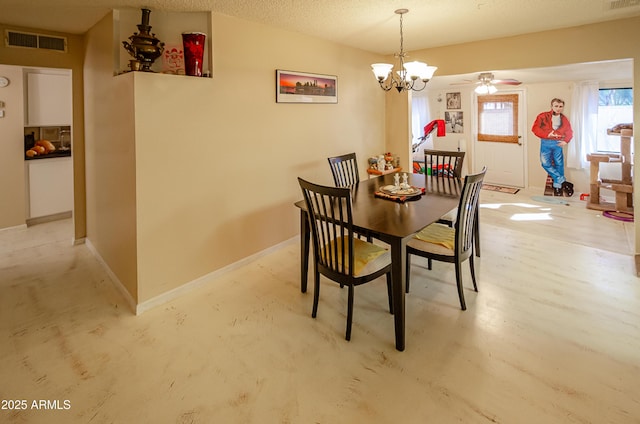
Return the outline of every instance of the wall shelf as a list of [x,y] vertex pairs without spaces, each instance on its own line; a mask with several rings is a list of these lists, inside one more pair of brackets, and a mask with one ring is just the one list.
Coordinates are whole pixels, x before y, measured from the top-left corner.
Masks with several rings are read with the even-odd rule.
[[[182,32],[201,32],[206,34],[203,74],[209,77],[213,76],[212,43],[212,12],[172,12],[156,11],[151,9],[149,17],[150,32],[165,45],[165,53],[174,48],[183,51]],[[124,48],[122,42],[129,41],[129,37],[138,31],[137,25],[141,23],[142,9],[130,8],[113,10],[113,27],[114,75],[131,72],[128,62],[133,58]],[[169,67],[164,55],[156,59],[151,67],[152,72],[175,74]],[[180,76],[187,76],[183,74],[176,74]]]
[[398,167],[393,169],[382,171],[380,171],[376,169],[371,168],[367,168],[367,173],[368,173],[370,177],[371,175],[378,176],[385,175],[402,171],[402,167]]

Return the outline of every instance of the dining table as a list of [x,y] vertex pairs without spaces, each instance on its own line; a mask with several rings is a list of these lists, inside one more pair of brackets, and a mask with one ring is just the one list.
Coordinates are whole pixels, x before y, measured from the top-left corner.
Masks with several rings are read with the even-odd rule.
[[[398,351],[405,351],[405,298],[406,276],[406,244],[416,232],[435,222],[448,212],[458,206],[462,185],[460,179],[447,177],[408,173],[407,178],[409,184],[413,187],[424,189],[422,194],[405,199],[391,199],[379,196],[381,188],[394,184],[394,173],[362,181],[351,187],[352,195],[352,222],[356,232],[369,235],[389,245],[392,263],[392,290],[395,333],[395,346]],[[306,293],[309,263],[310,229],[305,202],[301,200],[294,203],[300,210],[301,278],[301,291]]]

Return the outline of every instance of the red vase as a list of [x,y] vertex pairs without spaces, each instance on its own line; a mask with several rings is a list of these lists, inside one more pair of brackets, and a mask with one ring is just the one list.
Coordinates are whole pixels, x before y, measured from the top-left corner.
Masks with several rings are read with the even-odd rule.
[[206,34],[198,32],[186,32],[182,34],[184,50],[185,70],[186,75],[193,76],[202,76],[203,72],[202,68],[203,62]]

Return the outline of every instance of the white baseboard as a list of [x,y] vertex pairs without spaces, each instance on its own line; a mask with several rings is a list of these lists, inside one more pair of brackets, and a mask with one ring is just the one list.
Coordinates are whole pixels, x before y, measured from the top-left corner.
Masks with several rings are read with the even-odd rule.
[[135,300],[112,270],[97,251],[89,239],[85,238],[84,241],[87,246],[89,250],[102,266],[108,274],[115,286],[125,299],[126,302],[132,312],[136,314],[136,302]]
[[278,244],[214,271],[143,302],[137,304],[134,299],[122,283],[96,250],[89,239],[85,239],[85,243],[92,253],[101,264],[109,275],[117,289],[123,296],[131,309],[136,315],[140,315],[145,312],[156,307],[167,303],[205,285],[213,282],[220,277],[230,272],[255,261],[291,243],[299,242],[299,235]]
[[292,238],[242,259],[210,273],[204,275],[183,285],[161,294],[137,305],[136,314],[139,315],[146,311],[169,302],[182,296],[191,291],[213,282],[218,278],[234,270],[251,263],[268,254],[279,249],[288,244],[299,240],[298,235]]
[[0,232],[11,232],[16,231],[25,230],[27,227],[26,223],[19,225],[10,227],[0,228]]
[[67,219],[72,217],[72,211],[67,211],[59,213],[39,217],[33,218],[28,218],[26,221],[27,226],[31,226],[44,223],[60,220]]

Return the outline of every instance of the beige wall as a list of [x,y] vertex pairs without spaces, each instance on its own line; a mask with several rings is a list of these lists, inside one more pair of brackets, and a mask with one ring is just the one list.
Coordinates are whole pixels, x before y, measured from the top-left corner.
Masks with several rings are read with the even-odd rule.
[[430,64],[438,66],[437,75],[452,75],[484,71],[491,69],[512,69],[533,68],[625,58],[636,58],[640,53],[636,47],[637,36],[640,31],[640,17],[602,23],[491,40],[482,41],[411,52],[411,59],[426,61]]
[[[27,32],[34,32],[57,36],[63,36],[67,38],[67,53],[32,49],[6,47],[4,42],[0,44],[0,65],[14,65],[24,67],[43,67],[71,69],[73,82],[73,119],[72,134],[73,138],[74,194],[74,239],[82,239],[85,235],[85,215],[84,145],[83,82],[84,40],[82,36],[37,30],[31,28],[9,27],[0,23],[0,33],[4,34],[5,30],[9,29]],[[16,225],[15,217],[22,216],[21,224],[25,224],[25,198],[12,195],[11,201],[5,203],[3,198],[3,215],[14,217],[5,222],[0,216],[0,228]],[[14,158],[10,167],[0,166],[0,178],[3,182],[17,180],[22,185],[21,190],[25,192],[24,177],[17,176]],[[12,140],[5,139],[4,133],[0,133],[3,139],[2,143],[11,143],[12,147],[16,142],[23,150],[23,131],[16,141],[15,134],[11,134]],[[19,158],[22,169],[20,172],[24,173],[23,164],[24,153],[22,151]]]
[[0,65],[0,76],[7,77],[10,81],[9,85],[0,89],[0,101],[4,102],[4,118],[0,118],[0,177],[0,224],[0,229],[24,225],[26,221],[26,198],[24,148],[24,91],[22,67],[16,66]]
[[[301,198],[297,176],[328,184],[332,181],[326,157],[353,151],[360,157],[362,178],[366,178],[366,158],[384,151],[385,114],[384,96],[370,75],[369,64],[377,59],[375,55],[320,40],[214,13],[212,25],[214,79],[155,74],[132,73],[110,77],[109,52],[95,52],[104,49],[112,31],[107,19],[91,30],[87,38],[88,52],[85,70],[87,85],[87,135],[88,239],[139,304],[293,237],[299,230],[298,211],[292,204]],[[275,69],[338,75],[338,104],[275,104]],[[130,95],[120,91],[120,85],[133,87]]]
[[398,93],[394,87],[386,95],[386,129],[385,133],[386,145],[386,150],[400,157],[400,164],[404,171],[411,172],[412,167],[411,156],[411,141],[412,137],[411,126],[411,118],[410,93]]

